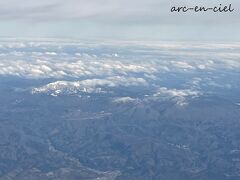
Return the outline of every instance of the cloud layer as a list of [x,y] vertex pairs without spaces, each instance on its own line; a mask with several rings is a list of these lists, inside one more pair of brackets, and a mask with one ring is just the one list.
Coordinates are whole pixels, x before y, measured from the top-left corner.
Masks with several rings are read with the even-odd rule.
[[146,79],[156,79],[157,75],[166,73],[177,72],[193,73],[194,72],[224,70],[238,70],[240,67],[239,55],[240,44],[203,44],[163,43],[155,44],[144,43],[139,45],[118,43],[97,45],[93,44],[51,42],[46,43],[38,42],[3,42],[0,46],[0,75],[9,75],[35,79],[42,78],[54,78],[58,79],[67,78],[85,78],[89,77],[96,78],[108,76],[122,76],[142,74]]
[[[48,82],[37,87],[32,87],[32,93],[43,93],[55,96],[69,94],[75,94],[108,93],[113,91],[120,87],[126,90],[133,89],[146,99],[150,96],[150,99],[175,99],[179,105],[184,105],[189,97],[196,97],[205,93],[219,92],[221,91],[238,89],[240,86],[240,82],[235,80],[239,78],[240,63],[239,44],[182,43],[150,42],[91,42],[91,43],[55,40],[35,41],[14,41],[4,40],[0,45],[0,77],[16,77],[24,79],[31,79],[32,81],[45,80],[39,82]],[[128,98],[116,100],[116,102],[121,102],[131,100]],[[123,94],[124,97],[129,94]]]

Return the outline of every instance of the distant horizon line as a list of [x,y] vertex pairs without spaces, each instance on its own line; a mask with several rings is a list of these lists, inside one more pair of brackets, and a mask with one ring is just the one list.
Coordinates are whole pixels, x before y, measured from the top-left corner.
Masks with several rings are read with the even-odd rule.
[[49,41],[53,41],[72,42],[82,42],[80,41],[87,42],[96,42],[101,41],[111,43],[117,42],[122,43],[145,43],[143,42],[150,43],[159,43],[163,42],[168,43],[187,43],[187,42],[199,44],[203,43],[220,44],[227,44],[231,43],[236,44],[240,43],[240,41],[238,40],[194,40],[186,39],[182,40],[164,39],[158,39],[154,40],[150,39],[141,39],[143,40],[137,39],[128,39],[122,38],[124,39],[102,38],[90,38],[70,37],[53,37],[55,36],[49,37],[45,36],[45,37],[38,36],[30,37],[7,36],[0,36],[0,41],[4,40],[5,41]]

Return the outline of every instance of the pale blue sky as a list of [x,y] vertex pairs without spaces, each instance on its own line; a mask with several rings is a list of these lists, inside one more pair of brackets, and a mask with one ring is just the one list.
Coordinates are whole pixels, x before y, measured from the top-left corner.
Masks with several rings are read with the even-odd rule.
[[[240,32],[240,2],[237,0],[130,0],[40,0],[0,0],[0,37],[60,37],[86,39],[106,39],[139,40],[188,40],[211,41],[240,41]],[[203,5],[207,6],[218,5],[219,3],[226,4],[232,3],[235,10],[233,13],[211,13],[211,12],[195,14],[191,12],[185,14],[181,13],[171,13],[170,8],[174,5]]]

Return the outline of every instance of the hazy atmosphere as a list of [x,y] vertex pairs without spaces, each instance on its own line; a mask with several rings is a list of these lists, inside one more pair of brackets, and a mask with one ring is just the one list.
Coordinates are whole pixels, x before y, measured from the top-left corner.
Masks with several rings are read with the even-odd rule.
[[[68,38],[91,39],[140,40],[172,40],[223,41],[236,41],[240,39],[239,31],[240,29],[240,2],[236,0],[192,0],[188,1],[184,0],[133,0],[129,1],[125,0],[70,0],[66,1],[62,0],[43,0],[39,1],[35,0],[10,0],[6,1],[0,0],[0,24],[1,32],[0,36],[5,37],[55,37]],[[183,13],[170,13],[171,6],[218,6],[219,4],[226,5],[231,4],[235,10],[234,12],[222,13],[205,12],[195,13],[191,12]]]

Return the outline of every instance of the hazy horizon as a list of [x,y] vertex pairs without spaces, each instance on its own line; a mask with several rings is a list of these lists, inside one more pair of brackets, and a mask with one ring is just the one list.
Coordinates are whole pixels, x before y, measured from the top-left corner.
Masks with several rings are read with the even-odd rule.
[[[143,40],[152,41],[150,40],[165,41],[239,41],[240,37],[239,33],[240,28],[240,24],[238,20],[240,18],[239,7],[240,3],[236,0],[228,1],[227,0],[217,1],[198,0],[194,2],[178,1],[174,0],[172,1],[164,0],[160,2],[156,0],[144,1],[145,0],[137,1],[136,0],[129,2],[125,0],[108,1],[110,0],[100,1],[95,0],[87,1],[79,0],[81,1],[71,0],[66,2],[61,0],[52,0],[48,1],[44,0],[40,2],[33,0],[24,1],[24,3],[20,3],[16,0],[7,1],[7,2],[0,0],[0,24],[1,32],[0,37],[26,37],[35,38],[39,37],[56,38],[99,39],[122,40]],[[231,3],[235,11],[231,13],[219,13],[207,12],[195,13],[191,12],[187,13],[171,13],[169,9],[173,6],[189,6],[191,7],[196,5],[209,7],[210,6],[217,6],[221,3],[222,5],[227,5]]]

